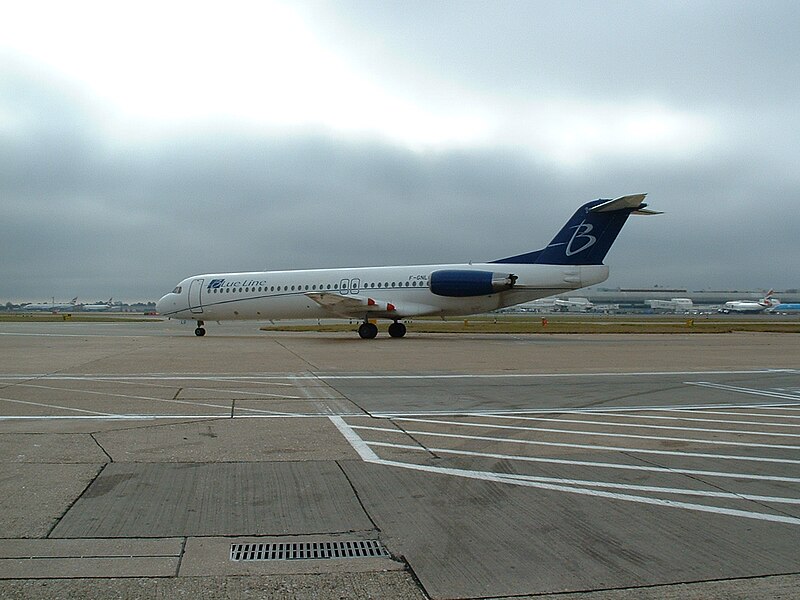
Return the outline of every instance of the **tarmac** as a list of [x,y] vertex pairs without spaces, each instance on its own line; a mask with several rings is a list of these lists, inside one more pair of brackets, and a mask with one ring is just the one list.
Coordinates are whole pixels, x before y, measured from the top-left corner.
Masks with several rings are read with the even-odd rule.
[[[800,598],[800,336],[792,334],[657,335],[514,335],[412,334],[402,339],[360,340],[355,333],[264,333],[253,323],[207,323],[208,336],[196,338],[190,324],[156,321],[140,323],[0,323],[0,595],[4,598],[493,598],[550,596],[586,600],[701,598]],[[377,547],[377,552],[332,557],[270,557],[263,548],[306,549]]]

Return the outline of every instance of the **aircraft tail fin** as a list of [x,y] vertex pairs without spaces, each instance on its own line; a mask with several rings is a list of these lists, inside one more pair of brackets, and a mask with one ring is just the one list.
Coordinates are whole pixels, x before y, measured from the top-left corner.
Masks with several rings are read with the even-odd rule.
[[575,265],[598,265],[602,262],[630,214],[654,215],[660,212],[648,210],[643,202],[646,194],[636,194],[620,197],[612,200],[602,199],[589,202],[580,207],[566,224],[544,249],[494,261],[496,263]]

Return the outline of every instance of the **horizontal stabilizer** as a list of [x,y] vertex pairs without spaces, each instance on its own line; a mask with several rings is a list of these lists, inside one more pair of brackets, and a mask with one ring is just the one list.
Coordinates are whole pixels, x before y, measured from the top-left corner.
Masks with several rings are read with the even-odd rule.
[[601,203],[589,209],[590,212],[608,212],[629,209],[639,210],[647,194],[636,194],[621,197]]

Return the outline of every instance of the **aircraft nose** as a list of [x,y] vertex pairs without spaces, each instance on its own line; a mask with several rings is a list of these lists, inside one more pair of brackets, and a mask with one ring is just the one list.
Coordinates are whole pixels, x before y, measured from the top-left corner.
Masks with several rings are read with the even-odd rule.
[[156,303],[156,312],[162,316],[168,309],[169,305],[168,301],[171,294],[167,294],[159,299]]

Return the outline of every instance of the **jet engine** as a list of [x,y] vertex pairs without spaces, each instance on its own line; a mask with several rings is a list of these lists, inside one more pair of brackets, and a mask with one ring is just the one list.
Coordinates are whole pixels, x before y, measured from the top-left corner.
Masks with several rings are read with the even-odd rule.
[[440,296],[457,297],[483,296],[511,289],[517,280],[517,275],[476,270],[440,270],[432,273],[430,277],[430,289],[432,293]]

